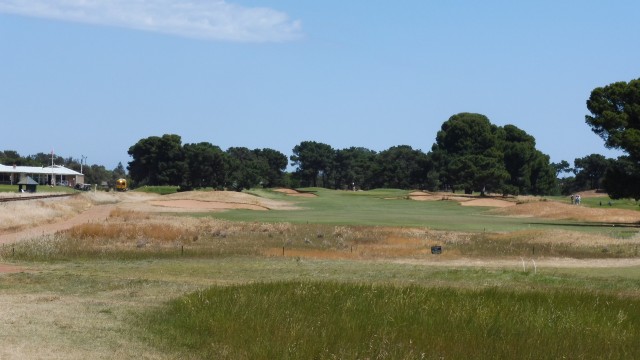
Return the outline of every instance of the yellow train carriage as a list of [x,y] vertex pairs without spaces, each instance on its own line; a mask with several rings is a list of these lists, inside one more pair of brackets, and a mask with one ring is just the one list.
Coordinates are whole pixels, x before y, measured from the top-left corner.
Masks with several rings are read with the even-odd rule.
[[127,180],[125,179],[120,179],[116,180],[116,190],[119,191],[124,191],[128,190]]

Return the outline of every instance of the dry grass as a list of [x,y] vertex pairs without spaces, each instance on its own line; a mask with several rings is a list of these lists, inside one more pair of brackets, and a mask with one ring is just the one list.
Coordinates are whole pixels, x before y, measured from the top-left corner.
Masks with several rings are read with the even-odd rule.
[[35,293],[4,294],[0,298],[0,317],[6,326],[2,326],[2,334],[3,344],[0,348],[0,359],[160,359],[167,358],[160,351],[140,342],[130,331],[130,326],[122,321],[135,306],[142,308],[140,300],[128,299],[121,294],[99,293],[91,296],[69,295],[46,291]]
[[[507,233],[484,233],[478,234],[448,231],[437,231],[424,228],[401,228],[313,225],[300,225],[285,223],[251,223],[233,222],[209,218],[180,218],[148,214],[124,210],[114,210],[107,222],[81,224],[60,235],[67,244],[65,254],[104,254],[113,253],[123,257],[148,255],[181,256],[185,251],[190,256],[200,257],[246,255],[281,256],[318,259],[394,260],[405,259],[424,259],[431,256],[431,246],[440,245],[446,250],[438,258],[442,260],[454,260],[469,256],[480,259],[503,258],[518,258],[524,255],[542,257],[607,258],[636,257],[640,243],[640,234],[629,238],[618,238],[604,234],[577,232],[564,230],[526,230]],[[43,243],[36,247],[47,248]]]
[[490,213],[503,216],[515,216],[555,219],[584,221],[597,222],[622,223],[636,223],[640,222],[640,214],[638,211],[618,209],[605,209],[591,208],[549,201],[537,201],[533,202],[522,203],[505,209],[492,209]]
[[40,199],[21,201],[0,203],[0,233],[6,232],[15,231],[32,226],[55,222],[69,218],[90,207],[92,204],[91,200],[83,196],[72,196],[74,197]]

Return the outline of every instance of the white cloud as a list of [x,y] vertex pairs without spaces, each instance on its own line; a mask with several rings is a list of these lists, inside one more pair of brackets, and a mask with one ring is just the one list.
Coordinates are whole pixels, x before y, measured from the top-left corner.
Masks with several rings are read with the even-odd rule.
[[60,20],[121,27],[172,34],[189,37],[228,41],[251,42],[279,42],[292,40],[302,37],[301,22],[290,20],[287,14],[268,8],[242,6],[228,3],[223,0],[81,0],[0,0],[0,13],[7,13]]

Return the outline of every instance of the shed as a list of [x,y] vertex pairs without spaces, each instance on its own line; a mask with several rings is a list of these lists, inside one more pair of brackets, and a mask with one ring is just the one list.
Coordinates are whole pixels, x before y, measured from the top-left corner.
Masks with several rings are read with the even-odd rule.
[[30,177],[28,176],[22,178],[18,183],[19,188],[19,192],[23,192],[22,187],[25,186],[26,191],[32,193],[36,192],[36,190],[38,183]]

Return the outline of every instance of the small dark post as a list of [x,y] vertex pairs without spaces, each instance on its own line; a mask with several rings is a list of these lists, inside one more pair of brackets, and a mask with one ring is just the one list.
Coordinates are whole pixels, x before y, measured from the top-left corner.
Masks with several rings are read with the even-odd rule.
[[284,258],[285,254],[285,248],[283,245],[282,251],[282,255]]
[[535,246],[533,246],[532,249],[532,254],[535,255]]
[[184,245],[182,245],[181,248],[181,255],[184,255]]

